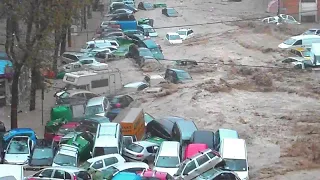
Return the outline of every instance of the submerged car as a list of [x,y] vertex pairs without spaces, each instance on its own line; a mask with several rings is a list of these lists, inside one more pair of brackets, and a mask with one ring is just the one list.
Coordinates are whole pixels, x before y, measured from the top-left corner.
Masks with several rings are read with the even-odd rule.
[[182,40],[185,40],[191,37],[191,35],[192,37],[194,33],[192,29],[188,28],[189,29],[179,29],[177,32]]
[[177,69],[171,69],[169,67],[166,71],[165,75],[165,79],[175,84],[187,82],[191,80],[192,80],[192,78],[189,73],[183,70]]
[[14,136],[10,141],[5,152],[4,161],[4,163],[9,164],[16,164],[21,165],[26,164],[28,163],[28,159],[30,155],[33,148],[34,144],[30,137],[26,136]]
[[138,7],[138,9],[143,10],[153,10],[154,8],[153,4],[148,2],[139,2]]
[[151,170],[148,170],[144,171],[140,174],[143,180],[172,180],[173,178],[169,173],[165,172],[155,171]]
[[164,118],[154,120],[148,123],[148,124],[146,127],[146,136],[149,137],[153,137],[153,136],[162,138],[168,140],[172,140],[172,130],[175,122],[179,121],[183,121],[186,120],[180,117],[169,116]]
[[147,18],[140,18],[138,21],[138,25],[148,25],[152,27],[153,27],[154,21],[153,19]]
[[152,26],[145,24],[141,24],[137,26],[137,29],[143,32],[143,35],[153,37],[157,37],[158,35],[158,34]]
[[132,143],[125,148],[124,147],[123,155],[126,160],[131,161],[141,161],[146,163],[153,162],[155,154],[159,148],[159,146],[158,144],[147,141],[138,141]]
[[169,44],[180,44],[182,43],[182,39],[178,33],[174,32],[168,32],[165,37],[166,43]]
[[32,152],[28,162],[29,167],[33,170],[40,170],[41,167],[46,166],[51,166],[52,164],[55,153],[54,148],[51,147],[50,141],[42,140],[38,140]]
[[163,9],[162,10],[162,14],[167,16],[168,17],[178,17],[179,15],[177,11],[173,8],[165,8]]

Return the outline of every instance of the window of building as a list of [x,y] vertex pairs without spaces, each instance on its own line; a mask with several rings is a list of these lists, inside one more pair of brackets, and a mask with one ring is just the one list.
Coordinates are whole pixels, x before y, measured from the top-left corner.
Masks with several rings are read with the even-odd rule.
[[317,1],[315,0],[301,0],[301,3],[315,3]]
[[316,16],[314,15],[304,15],[302,16],[301,17],[301,22],[315,22],[316,20]]

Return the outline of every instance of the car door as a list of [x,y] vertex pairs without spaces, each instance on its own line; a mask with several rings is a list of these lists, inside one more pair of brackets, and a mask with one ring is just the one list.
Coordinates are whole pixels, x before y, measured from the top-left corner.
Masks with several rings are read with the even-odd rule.
[[108,157],[110,158],[106,158],[102,161],[104,161],[104,168],[110,167],[110,166],[115,164],[118,163],[118,159],[115,157]]
[[53,171],[55,170],[52,169],[46,169],[44,170],[40,173],[38,175],[38,173],[33,176],[33,178],[41,180],[47,180],[51,179],[52,175],[53,175]]
[[94,162],[91,167],[98,170],[99,169],[103,168],[103,160],[99,160],[95,162]]
[[187,38],[193,35],[193,30],[189,29],[191,30],[188,30],[187,34]]
[[52,177],[52,180],[64,180],[65,178],[65,171],[61,170],[55,170]]
[[182,173],[182,174],[184,177],[189,175],[195,168],[196,170],[197,165],[196,167],[196,164],[194,160],[190,161],[189,161],[187,165],[185,167]]
[[157,145],[153,145],[155,146],[150,146],[146,148],[147,152],[149,153],[147,157],[145,158],[149,161],[147,162],[154,162],[155,156],[159,148],[159,146]]

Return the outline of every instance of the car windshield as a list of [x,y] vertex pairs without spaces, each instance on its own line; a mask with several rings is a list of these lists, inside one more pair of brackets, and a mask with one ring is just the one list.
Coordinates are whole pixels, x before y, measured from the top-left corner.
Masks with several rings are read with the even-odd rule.
[[118,148],[116,147],[96,147],[94,150],[94,157],[96,157],[109,154],[117,154],[118,152]]
[[160,55],[161,52],[159,48],[158,47],[156,48],[151,48],[149,49],[152,53],[157,54],[159,53]]
[[176,168],[176,165],[180,163],[179,158],[174,156],[159,156],[157,161],[155,165],[156,167],[169,168]]
[[168,7],[167,12],[168,14],[172,15],[176,15],[177,13],[177,11],[175,9],[169,8]]
[[134,152],[139,153],[143,151],[144,147],[134,143],[133,143],[129,145],[128,145],[127,149]]
[[131,143],[132,145],[133,139],[133,138],[129,136],[124,136],[123,139],[123,143],[125,147],[128,147]]
[[70,94],[71,93],[66,92],[62,93],[59,97],[60,98],[68,98]]
[[87,161],[86,161],[80,165],[80,168],[84,169],[88,169],[92,163],[91,163]]
[[90,116],[95,115],[100,113],[104,113],[104,111],[102,105],[93,105],[95,106],[90,106],[86,107],[85,114],[86,116]]
[[247,171],[247,161],[244,159],[224,159],[225,161],[225,166],[224,168],[228,170],[235,171]]
[[187,35],[187,31],[178,31],[177,33],[180,35]]
[[139,55],[145,57],[149,56],[153,57],[153,55],[149,49],[139,49]]
[[179,35],[170,35],[169,38],[169,40],[180,40],[181,39]]
[[144,6],[146,9],[153,9],[153,4],[149,3],[146,3],[145,1]]
[[63,154],[60,154],[60,153],[56,155],[53,162],[58,165],[65,166],[76,166],[76,161],[77,163],[76,157],[71,156]]
[[11,142],[8,149],[6,153],[9,154],[29,154],[28,141],[28,139],[27,138],[23,139],[22,138],[18,141],[15,140],[11,141]]
[[67,127],[62,127],[60,128],[59,129],[57,133],[57,135],[58,135],[62,136],[67,134],[71,132],[74,132],[75,128],[75,127],[70,128],[72,127],[65,128]]
[[293,45],[296,41],[296,39],[290,38],[285,41],[283,43],[287,45]]
[[177,75],[179,80],[187,80],[192,79],[192,78],[189,73],[185,72],[178,72]]
[[46,159],[51,158],[53,157],[53,153],[51,148],[36,148],[35,150],[34,148],[32,159]]
[[315,34],[316,30],[309,30],[303,33],[305,35],[311,35]]
[[156,31],[152,28],[146,28],[143,30],[150,33],[154,33]]

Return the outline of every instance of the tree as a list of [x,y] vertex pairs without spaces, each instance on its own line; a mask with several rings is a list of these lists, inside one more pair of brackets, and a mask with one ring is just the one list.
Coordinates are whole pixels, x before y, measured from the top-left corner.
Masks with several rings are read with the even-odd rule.
[[11,103],[11,128],[18,128],[17,111],[19,99],[19,80],[22,70],[32,67],[32,70],[36,70],[38,66],[33,65],[38,64],[37,60],[39,60],[37,57],[42,49],[43,51],[43,46],[48,41],[54,25],[54,7],[56,3],[56,0],[30,0],[26,1],[16,0],[4,0],[3,3],[5,7],[7,19],[6,22],[6,37],[5,50],[13,64],[13,69],[14,73],[12,79],[12,87],[11,92],[12,96]]

